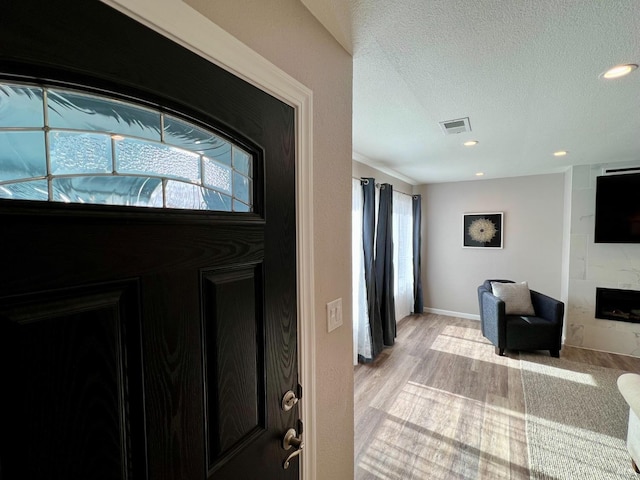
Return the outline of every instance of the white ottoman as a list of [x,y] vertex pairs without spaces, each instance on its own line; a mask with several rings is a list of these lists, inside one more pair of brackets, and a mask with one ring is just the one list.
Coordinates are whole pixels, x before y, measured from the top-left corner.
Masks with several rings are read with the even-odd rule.
[[632,373],[625,373],[618,378],[617,383],[620,392],[630,407],[627,437],[627,447],[632,460],[633,467],[636,473],[640,473],[637,463],[640,459],[640,375]]

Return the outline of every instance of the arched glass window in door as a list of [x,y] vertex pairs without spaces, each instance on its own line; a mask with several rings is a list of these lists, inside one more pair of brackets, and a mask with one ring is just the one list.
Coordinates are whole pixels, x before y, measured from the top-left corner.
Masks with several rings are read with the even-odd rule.
[[10,199],[218,211],[249,212],[253,211],[253,158],[247,151],[212,132],[165,113],[118,100],[71,90],[24,85],[0,83],[0,198]]

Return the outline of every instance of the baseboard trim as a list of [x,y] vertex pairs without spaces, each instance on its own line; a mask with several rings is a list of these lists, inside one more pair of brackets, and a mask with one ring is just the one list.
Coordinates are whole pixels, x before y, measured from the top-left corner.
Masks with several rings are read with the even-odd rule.
[[581,346],[568,344],[563,342],[563,347],[565,346],[591,351],[603,353],[607,353],[635,358],[639,358],[640,357],[634,355],[606,350],[604,350],[592,348]]
[[424,313],[431,313],[435,314],[468,319],[480,321],[480,316],[477,314],[472,314],[445,310],[426,307],[424,309]]
[[[424,308],[424,313],[430,313],[439,315],[443,315],[453,317],[462,318],[480,321],[480,316],[477,314],[473,314],[451,311],[427,307]],[[566,346],[576,348],[592,351],[605,353],[609,353],[618,355],[627,356],[633,358],[640,358],[634,355],[606,350],[599,349],[576,345],[572,345],[565,342],[565,337],[562,340],[562,347]]]

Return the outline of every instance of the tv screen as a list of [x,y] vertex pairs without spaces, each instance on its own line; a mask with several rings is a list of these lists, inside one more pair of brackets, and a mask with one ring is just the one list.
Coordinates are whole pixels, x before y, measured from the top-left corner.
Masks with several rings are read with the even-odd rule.
[[640,173],[609,175],[597,177],[596,194],[595,227],[594,239],[596,243],[640,243]]

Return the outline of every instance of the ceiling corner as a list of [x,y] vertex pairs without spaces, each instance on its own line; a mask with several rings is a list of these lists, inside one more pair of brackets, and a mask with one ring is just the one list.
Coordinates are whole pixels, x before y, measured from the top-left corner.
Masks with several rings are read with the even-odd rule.
[[353,55],[352,23],[351,4],[350,0],[301,0],[301,2],[349,54]]

